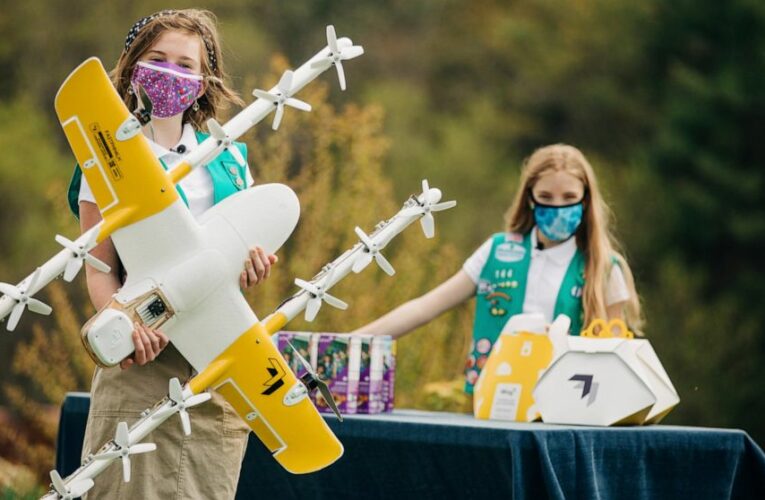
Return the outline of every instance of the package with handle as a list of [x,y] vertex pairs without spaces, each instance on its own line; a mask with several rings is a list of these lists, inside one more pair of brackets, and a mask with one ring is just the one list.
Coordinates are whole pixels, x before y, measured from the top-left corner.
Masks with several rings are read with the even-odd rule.
[[[474,388],[474,414],[475,418],[520,421],[532,421],[540,418],[534,401],[532,392],[541,374],[549,365],[553,358],[554,347],[548,336],[545,319],[542,314],[519,314],[510,318],[493,347]],[[571,320],[563,314],[550,327],[551,331],[567,331]]]

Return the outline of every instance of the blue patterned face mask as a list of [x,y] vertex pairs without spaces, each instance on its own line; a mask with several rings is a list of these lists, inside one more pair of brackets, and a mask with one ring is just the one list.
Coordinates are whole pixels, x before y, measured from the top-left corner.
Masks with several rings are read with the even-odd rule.
[[537,226],[544,236],[553,241],[562,241],[567,239],[573,235],[581,223],[583,212],[583,204],[581,201],[574,204],[563,206],[557,206],[545,205],[535,202],[534,211],[534,215]]

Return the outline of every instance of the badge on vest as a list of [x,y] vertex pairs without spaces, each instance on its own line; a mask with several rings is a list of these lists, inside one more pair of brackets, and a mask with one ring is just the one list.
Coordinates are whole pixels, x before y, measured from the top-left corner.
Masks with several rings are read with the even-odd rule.
[[496,259],[502,262],[517,262],[523,260],[527,251],[521,243],[514,242],[507,242],[497,245],[494,255]]
[[577,298],[578,298],[582,297],[583,293],[583,288],[580,286],[573,286],[571,289],[571,296]]
[[494,286],[489,280],[479,279],[477,286],[477,295],[486,295],[494,291]]

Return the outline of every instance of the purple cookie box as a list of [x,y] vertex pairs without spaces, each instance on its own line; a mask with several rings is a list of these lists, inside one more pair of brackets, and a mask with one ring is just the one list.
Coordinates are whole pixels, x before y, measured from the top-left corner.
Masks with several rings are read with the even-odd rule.
[[[328,387],[334,398],[339,410],[343,414],[355,414],[357,410],[357,402],[359,383],[359,371],[360,341],[358,337],[349,335],[323,334],[317,334],[316,347],[316,366],[317,374],[327,382]],[[325,413],[333,413],[331,409],[323,398],[317,395],[315,401],[318,411]]]
[[290,368],[299,379],[306,371],[299,359],[294,355],[292,347],[298,350],[298,351],[309,364],[314,365],[311,354],[312,334],[308,332],[292,332],[283,331],[278,332],[277,343],[277,348],[284,358]]

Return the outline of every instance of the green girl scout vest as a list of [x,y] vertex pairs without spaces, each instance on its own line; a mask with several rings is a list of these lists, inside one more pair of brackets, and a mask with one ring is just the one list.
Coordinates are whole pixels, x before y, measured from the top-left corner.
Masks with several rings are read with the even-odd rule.
[[[510,317],[522,312],[531,257],[531,239],[530,232],[525,235],[514,233],[498,233],[492,236],[493,240],[488,260],[481,272],[477,289],[472,348],[466,366],[466,381],[465,392],[471,395],[481,369],[486,361],[494,343]],[[554,318],[563,313],[571,318],[571,333],[579,336],[583,320],[582,295],[584,284],[585,258],[578,248],[566,272],[558,294],[554,310]]]
[[[211,174],[213,183],[215,204],[227,197],[237,192],[247,188],[246,179],[246,166],[239,165],[229,151],[225,150],[205,166]],[[82,175],[80,167],[76,165],[68,190],[68,198],[69,206],[74,215],[79,218],[79,207],[78,200]],[[243,157],[247,159],[247,148],[244,143],[234,142],[233,144],[238,148]],[[196,137],[199,144],[210,135],[196,130]],[[185,204],[189,205],[186,196],[179,183],[176,187]],[[167,170],[168,166],[160,160],[163,166]]]

